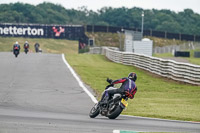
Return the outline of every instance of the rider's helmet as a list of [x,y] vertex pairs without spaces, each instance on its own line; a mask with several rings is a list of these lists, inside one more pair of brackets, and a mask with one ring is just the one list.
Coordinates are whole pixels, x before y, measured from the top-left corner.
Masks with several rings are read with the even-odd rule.
[[135,83],[137,79],[137,77],[136,73],[132,72],[130,74],[129,72],[128,78],[134,81]]
[[18,42],[17,40],[15,44],[18,44]]
[[25,41],[25,43],[28,43],[28,41]]

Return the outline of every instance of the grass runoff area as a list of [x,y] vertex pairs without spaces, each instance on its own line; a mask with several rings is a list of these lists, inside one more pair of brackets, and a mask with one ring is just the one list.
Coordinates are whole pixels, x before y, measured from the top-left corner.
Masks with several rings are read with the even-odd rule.
[[161,58],[168,58],[166,57],[171,58],[181,58],[188,61],[189,63],[197,65],[200,65],[200,58],[195,58],[194,56],[194,52],[198,52],[196,51],[200,52],[200,50],[198,49],[196,50],[188,50],[189,53],[190,51],[190,57],[175,57],[171,54],[173,53],[169,53],[157,54],[153,54],[153,56]]
[[129,103],[127,110],[123,111],[123,114],[128,115],[140,116],[149,117],[169,119],[177,120],[194,121],[200,121],[200,86],[196,86],[173,81],[150,73],[141,69],[139,69],[133,66],[128,66],[112,62],[102,55],[78,54],[78,42],[76,41],[61,40],[47,39],[42,39],[8,38],[4,38],[0,37],[0,51],[10,51],[14,42],[18,40],[22,47],[22,45],[26,40],[29,41],[32,50],[35,42],[40,43],[42,50],[46,52],[55,53],[65,53],[66,58],[69,63],[73,68],[80,76],[83,81],[92,88],[94,89],[97,95],[97,99],[99,99],[102,92],[107,84],[106,79],[108,77],[114,79],[118,79],[127,76],[131,72],[137,72],[138,79],[136,83],[138,88],[138,92],[136,94],[134,99],[128,101]]

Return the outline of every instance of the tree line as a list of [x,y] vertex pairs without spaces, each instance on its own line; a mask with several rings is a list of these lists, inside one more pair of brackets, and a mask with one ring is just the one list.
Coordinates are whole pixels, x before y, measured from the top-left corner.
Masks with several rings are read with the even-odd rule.
[[131,28],[141,28],[141,23],[142,19],[141,15],[144,11],[144,29],[149,29],[174,33],[178,33],[196,35],[200,35],[200,14],[196,13],[191,9],[183,9],[185,10],[180,12],[176,12],[169,10],[156,10],[158,9],[144,10],[145,9],[135,7],[131,8],[126,8],[124,7],[120,8],[104,7],[97,11],[89,10],[84,6],[77,9],[66,9],[61,5],[44,2],[35,6],[33,5],[21,3],[17,2],[17,3],[4,4],[0,4],[0,23],[23,23],[46,24],[65,24],[69,25],[73,24],[86,25],[96,25],[111,26],[115,26]]

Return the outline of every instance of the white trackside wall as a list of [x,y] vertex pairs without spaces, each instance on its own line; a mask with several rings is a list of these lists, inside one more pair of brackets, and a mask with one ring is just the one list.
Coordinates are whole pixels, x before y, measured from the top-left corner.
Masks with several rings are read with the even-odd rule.
[[179,81],[196,85],[200,85],[200,66],[187,63],[176,62],[176,61],[158,58],[142,54],[138,54],[130,52],[122,52],[115,50],[117,49],[106,47],[102,47],[101,50],[101,54],[105,55],[107,58],[115,62],[120,63],[127,65],[132,65],[137,67],[151,72],[159,75],[165,77],[175,80]]
[[133,52],[135,53],[147,55],[152,56],[153,46],[153,41],[149,40],[147,41],[141,40],[143,41],[133,41]]
[[141,54],[152,56],[153,48],[153,41],[149,39],[145,38],[146,39],[142,39],[142,34],[139,32],[135,32],[127,30],[125,30],[125,36],[124,51],[127,52],[131,52]]

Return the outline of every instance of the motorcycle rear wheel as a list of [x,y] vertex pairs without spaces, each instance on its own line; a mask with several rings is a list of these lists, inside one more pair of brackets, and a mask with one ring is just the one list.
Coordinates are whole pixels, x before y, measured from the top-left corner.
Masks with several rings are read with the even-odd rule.
[[99,103],[96,103],[91,110],[89,114],[90,118],[94,118],[99,115],[100,111],[98,104]]
[[113,111],[108,112],[107,117],[110,119],[114,119],[118,117],[121,113],[123,110],[119,105],[117,106],[116,107]]

